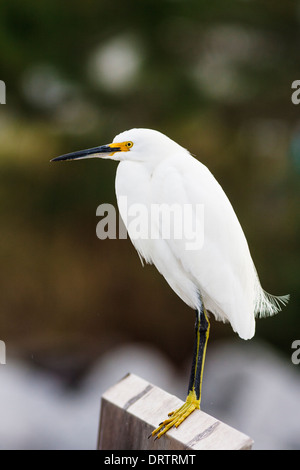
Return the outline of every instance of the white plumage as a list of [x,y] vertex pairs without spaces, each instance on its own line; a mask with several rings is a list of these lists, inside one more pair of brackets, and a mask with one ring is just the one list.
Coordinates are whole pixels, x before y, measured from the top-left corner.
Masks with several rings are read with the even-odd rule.
[[[148,263],[153,263],[179,297],[192,308],[199,309],[200,295],[207,310],[214,314],[217,320],[228,321],[241,338],[250,339],[255,334],[255,315],[271,315],[280,311],[280,303],[286,303],[289,296],[275,297],[266,293],[261,287],[245,236],[231,204],[222,188],[207,168],[197,160],[185,149],[158,131],[147,129],[132,129],[116,136],[113,143],[128,141],[134,143],[129,152],[116,153],[111,158],[121,161],[117,169],[116,182],[116,191],[120,213],[133,243],[142,258]],[[173,236],[169,239],[158,238],[136,239],[130,228],[128,210],[132,204],[144,204],[151,213],[152,204],[190,204],[194,207],[193,217],[197,217],[195,204],[204,204],[204,242],[202,248],[195,250],[186,250],[186,239],[177,239]],[[126,198],[126,206],[121,202]],[[162,227],[156,227],[161,233]]]

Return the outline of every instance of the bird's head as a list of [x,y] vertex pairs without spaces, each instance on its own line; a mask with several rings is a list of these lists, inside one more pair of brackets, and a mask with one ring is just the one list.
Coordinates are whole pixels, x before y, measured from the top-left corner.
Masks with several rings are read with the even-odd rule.
[[166,157],[183,148],[166,136],[158,131],[149,129],[139,128],[135,128],[121,133],[116,136],[111,144],[104,145],[63,155],[55,158],[50,161],[63,161],[87,158],[106,158],[120,161],[125,160],[132,161],[136,161],[155,164],[159,160]]

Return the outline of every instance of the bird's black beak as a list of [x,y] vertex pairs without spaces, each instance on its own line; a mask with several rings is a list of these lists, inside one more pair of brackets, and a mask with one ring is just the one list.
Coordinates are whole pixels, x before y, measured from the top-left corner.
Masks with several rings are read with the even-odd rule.
[[51,162],[73,160],[87,158],[99,158],[107,156],[112,156],[116,152],[121,151],[121,147],[118,147],[118,144],[114,145],[115,144],[110,144],[83,150],[78,151],[62,155],[51,160]]

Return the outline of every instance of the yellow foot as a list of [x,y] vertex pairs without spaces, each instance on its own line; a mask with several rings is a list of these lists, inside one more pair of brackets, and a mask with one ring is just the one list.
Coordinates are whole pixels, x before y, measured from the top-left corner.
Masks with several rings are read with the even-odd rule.
[[195,409],[200,409],[200,400],[197,400],[195,390],[189,392],[186,401],[181,407],[174,411],[168,414],[169,418],[162,422],[152,433],[149,437],[156,435],[155,439],[159,438],[168,431],[168,430],[174,426],[177,428]]

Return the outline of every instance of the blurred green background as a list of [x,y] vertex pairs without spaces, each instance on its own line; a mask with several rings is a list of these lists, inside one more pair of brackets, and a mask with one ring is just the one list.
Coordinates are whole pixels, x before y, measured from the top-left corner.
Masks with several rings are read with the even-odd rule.
[[[48,161],[57,155],[110,142],[117,133],[133,127],[147,127],[159,130],[187,148],[209,167],[228,195],[244,228],[263,287],[273,294],[291,294],[290,304],[278,316],[257,322],[257,334],[287,356],[291,356],[291,342],[300,337],[298,252],[299,224],[300,109],[291,102],[291,82],[300,78],[299,59],[300,1],[205,1],[201,0],[105,1],[11,0],[0,4],[0,78],[7,86],[7,104],[0,106],[0,177],[1,207],[0,338],[6,342],[8,354],[15,354],[72,379],[78,377],[104,352],[124,342],[135,341],[154,344],[180,367],[192,353],[194,314],[172,291],[152,266],[142,269],[139,259],[129,240],[99,240],[96,236],[96,207],[103,202],[115,204],[114,179],[117,163],[92,160],[56,165]],[[224,337],[237,338],[229,326],[212,321],[211,342]]]

